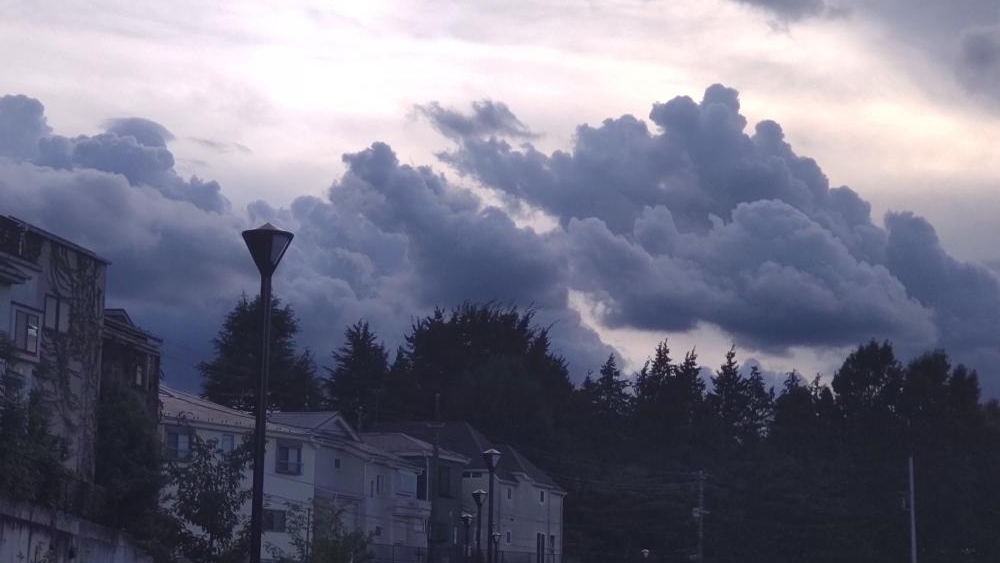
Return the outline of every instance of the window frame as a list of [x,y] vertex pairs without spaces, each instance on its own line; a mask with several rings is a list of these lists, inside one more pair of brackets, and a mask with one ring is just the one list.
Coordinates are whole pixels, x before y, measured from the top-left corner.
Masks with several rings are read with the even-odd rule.
[[[15,350],[21,354],[36,358],[40,356],[42,330],[44,319],[44,311],[18,303],[11,302],[11,336]],[[18,322],[21,316],[25,318],[23,327],[19,326]],[[31,316],[35,319],[34,325],[30,323]],[[34,335],[30,334],[32,326],[34,327]],[[28,344],[33,344],[33,348]]]
[[[287,533],[287,512],[284,510],[269,508],[264,508],[262,514],[262,530],[266,532],[279,533]],[[280,526],[278,525],[280,521]]]
[[[167,425],[164,432],[163,455],[165,460],[173,462],[184,463],[190,461],[193,453],[192,443],[194,438],[191,429],[183,426],[171,425]],[[186,439],[185,447],[182,452],[180,442],[182,437]],[[176,444],[172,444],[172,437],[176,437]]]
[[66,299],[54,294],[47,294],[45,298],[45,309],[42,322],[44,328],[61,333],[68,333],[70,328],[70,320],[72,309],[70,302]]
[[[303,469],[302,443],[295,441],[278,439],[275,454],[275,473],[287,475],[302,475]],[[291,460],[291,452],[296,452],[295,460]]]
[[[229,454],[233,452],[235,448],[235,434],[229,433],[222,433],[220,437],[219,444],[219,450],[225,454]],[[229,442],[227,445],[227,437]]]

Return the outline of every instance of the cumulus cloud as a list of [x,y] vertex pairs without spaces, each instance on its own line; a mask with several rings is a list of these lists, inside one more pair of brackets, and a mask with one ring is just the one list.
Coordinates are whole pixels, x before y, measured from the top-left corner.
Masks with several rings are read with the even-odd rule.
[[837,10],[824,0],[734,0],[738,2],[767,10],[783,20],[790,21],[800,20],[809,17],[820,16]]
[[[296,237],[278,273],[277,291],[302,317],[303,341],[322,357],[339,344],[343,327],[363,317],[393,346],[398,345],[415,317],[466,301],[493,301],[535,307],[557,350],[568,358],[577,377],[599,365],[612,350],[570,305],[570,294],[582,293],[605,325],[678,333],[706,323],[721,328],[743,347],[777,354],[797,346],[827,349],[875,338],[891,338],[906,354],[939,345],[988,372],[1000,367],[998,347],[989,340],[1000,317],[1000,285],[994,271],[947,256],[928,222],[903,212],[887,216],[884,226],[872,221],[869,204],[848,187],[831,187],[815,160],[795,154],[778,124],[767,120],[749,128],[735,90],[714,84],[699,101],[683,96],[652,106],[648,121],[627,115],[579,127],[572,148],[547,154],[532,146],[525,127],[505,105],[500,122],[483,119],[500,106],[474,105],[471,115],[435,106],[426,114],[456,145],[439,158],[479,187],[473,191],[427,166],[404,165],[390,146],[380,142],[343,156],[346,172],[333,181],[325,197],[301,196],[283,209],[258,200],[239,213],[211,201],[212,194],[225,201],[218,184],[176,176],[166,128],[139,118],[109,122],[106,133],[71,138],[51,134],[39,104],[29,98],[3,98],[0,126],[0,208],[74,240],[112,259],[109,300],[130,307],[147,327],[197,352],[171,351],[164,366],[183,374],[181,385],[194,386],[192,366],[208,352],[210,339],[241,290],[254,291],[256,278],[239,237],[239,230],[269,220],[296,232]],[[511,208],[529,208],[558,219],[553,229],[536,229],[514,222]],[[483,187],[500,196],[500,208],[481,197]]]

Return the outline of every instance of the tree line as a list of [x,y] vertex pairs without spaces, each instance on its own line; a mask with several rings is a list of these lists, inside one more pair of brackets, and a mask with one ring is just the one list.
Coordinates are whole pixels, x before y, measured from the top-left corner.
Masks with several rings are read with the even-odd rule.
[[[778,389],[768,385],[757,366],[742,367],[733,348],[714,369],[702,364],[694,349],[675,357],[664,339],[637,373],[623,374],[614,355],[574,386],[565,360],[551,348],[548,330],[536,325],[533,311],[494,303],[462,305],[415,320],[401,347],[391,353],[363,320],[345,329],[343,344],[331,352],[328,367],[318,368],[310,351],[295,353],[296,320],[292,309],[274,302],[274,327],[271,407],[280,410],[336,409],[361,428],[381,420],[431,419],[435,395],[439,395],[442,419],[468,421],[494,440],[515,445],[566,489],[564,548],[567,556],[583,562],[639,560],[642,548],[656,561],[691,561],[699,551],[697,508],[701,491],[703,557],[712,562],[903,561],[908,555],[907,458],[915,458],[918,542],[921,562],[994,561],[1000,556],[1000,497],[1000,408],[996,400],[981,401],[977,372],[952,363],[944,350],[932,350],[904,364],[896,356],[890,343],[873,341],[857,346],[828,380],[791,372]],[[206,399],[247,409],[258,365],[259,301],[243,298],[228,316],[215,342],[216,357],[200,365]]]

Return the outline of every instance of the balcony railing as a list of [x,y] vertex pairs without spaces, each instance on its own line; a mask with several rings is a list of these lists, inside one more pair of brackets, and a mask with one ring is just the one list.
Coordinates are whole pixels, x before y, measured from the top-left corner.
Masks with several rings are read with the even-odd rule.
[[0,252],[26,260],[36,264],[40,256],[43,244],[43,237],[29,230],[23,225],[9,218],[0,216]]

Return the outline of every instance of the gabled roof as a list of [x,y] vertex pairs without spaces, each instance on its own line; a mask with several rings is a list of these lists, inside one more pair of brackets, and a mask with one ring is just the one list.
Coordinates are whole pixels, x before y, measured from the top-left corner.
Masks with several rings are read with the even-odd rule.
[[[238,428],[254,429],[255,425],[255,417],[249,413],[220,405],[194,395],[161,386],[159,392],[163,418],[179,421],[199,422],[205,424]],[[308,435],[305,430],[283,424],[268,422],[267,427],[268,432],[277,432],[289,434]]]
[[[433,444],[401,432],[367,432],[360,435],[362,439],[369,444],[402,457],[429,457],[433,455],[434,448]],[[461,454],[439,446],[439,455],[441,459],[466,465],[470,462],[470,458]]]
[[516,475],[521,474],[537,484],[563,491],[547,474],[531,462],[512,446],[493,443],[469,423],[462,421],[451,421],[439,423],[409,421],[411,422],[388,422],[376,424],[374,429],[378,432],[395,432],[407,434],[426,442],[433,440],[434,432],[434,424],[440,424],[440,437],[442,446],[470,459],[466,471],[487,471],[487,466],[482,457],[482,452],[493,447],[502,453],[496,474],[501,480],[516,481],[523,480]]
[[301,412],[273,412],[268,416],[271,421],[307,430],[323,435],[347,438],[359,443],[361,439],[338,411],[303,411]]

